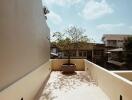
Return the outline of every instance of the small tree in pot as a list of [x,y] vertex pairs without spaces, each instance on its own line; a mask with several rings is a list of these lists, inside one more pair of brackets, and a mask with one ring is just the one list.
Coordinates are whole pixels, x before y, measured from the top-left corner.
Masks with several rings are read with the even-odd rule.
[[72,64],[70,60],[71,58],[71,52],[72,54],[71,50],[74,49],[75,49],[76,53],[76,58],[80,57],[79,56],[79,48],[84,47],[89,41],[88,37],[85,35],[84,34],[85,30],[76,26],[72,26],[68,28],[65,30],[65,33],[67,37],[66,39],[67,39],[66,45],[65,45],[68,49],[68,62],[67,63],[62,65],[62,70],[64,70],[64,72],[69,72],[67,73],[71,72],[70,73],[74,72],[76,67],[75,68],[75,64]]
[[68,49],[70,50],[70,48],[77,50],[76,51],[76,56],[78,59],[79,55],[79,49],[86,46],[89,41],[90,43],[90,39],[88,39],[88,38],[85,34],[84,36],[85,30],[79,27],[75,26],[71,26],[70,28],[67,28],[65,34],[67,34],[69,39],[71,40],[71,45],[69,46],[72,46]]
[[66,73],[73,73],[75,70],[75,64],[72,64],[70,58],[71,60],[71,51],[73,48],[76,52],[76,55],[78,58],[79,54],[79,48],[84,47],[85,44],[86,46],[89,41],[89,38],[88,40],[87,36],[84,35],[85,30],[81,28],[74,26],[72,26],[68,28],[65,30],[65,33],[56,32],[54,33],[54,37],[56,37],[56,43],[59,48],[64,50],[68,50],[67,51],[68,58],[67,63],[63,64],[62,66],[62,70]]

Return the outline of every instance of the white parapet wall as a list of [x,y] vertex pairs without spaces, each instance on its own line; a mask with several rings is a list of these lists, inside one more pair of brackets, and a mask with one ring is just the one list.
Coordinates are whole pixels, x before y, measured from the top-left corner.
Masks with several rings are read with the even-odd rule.
[[[85,60],[85,69],[90,75],[91,73],[92,78],[95,79],[99,87],[109,96],[111,100],[132,100],[132,82],[118,75],[103,68],[87,60]],[[95,95],[96,97],[96,94]]]
[[15,84],[10,85],[9,87],[4,89],[4,90],[0,92],[0,100],[22,100],[23,97],[23,100],[37,100],[35,99],[39,96],[39,92],[42,90],[40,89],[44,87],[43,86],[46,81],[46,78],[47,80],[49,75],[50,75],[51,70],[50,65],[50,61],[46,62],[46,63],[42,65],[38,68],[22,78],[14,83]]
[[[53,59],[51,62],[51,67],[53,71],[60,71],[61,70],[61,66],[69,61],[67,60],[69,59]],[[85,69],[84,60],[82,59],[70,59],[70,61],[71,63],[76,65],[76,70],[79,71],[84,71]]]
[[126,71],[128,70],[124,71],[112,71],[118,75],[123,77],[131,81],[132,81],[132,71]]

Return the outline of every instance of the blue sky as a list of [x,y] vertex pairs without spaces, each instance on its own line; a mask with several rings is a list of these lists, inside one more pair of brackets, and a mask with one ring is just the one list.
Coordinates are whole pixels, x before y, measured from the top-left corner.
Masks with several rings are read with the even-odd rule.
[[63,32],[64,30],[65,29],[70,26],[78,26],[83,28],[87,30],[86,31],[85,34],[91,39],[92,39],[96,42],[101,43],[101,39],[104,33],[105,34],[132,34],[132,0],[42,0],[44,6],[45,4],[51,12],[47,15],[48,17],[48,18],[47,22],[50,28],[51,32],[51,36],[52,34],[52,33],[58,31]]

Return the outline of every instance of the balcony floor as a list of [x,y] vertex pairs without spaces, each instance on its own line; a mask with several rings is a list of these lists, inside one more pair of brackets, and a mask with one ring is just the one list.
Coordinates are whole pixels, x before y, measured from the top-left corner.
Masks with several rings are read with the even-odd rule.
[[41,100],[110,100],[104,92],[97,86],[95,81],[91,80],[90,76],[84,71],[78,71],[73,75],[65,75],[63,74],[59,71],[53,71],[50,76],[50,77],[42,94],[40,98],[38,99]]

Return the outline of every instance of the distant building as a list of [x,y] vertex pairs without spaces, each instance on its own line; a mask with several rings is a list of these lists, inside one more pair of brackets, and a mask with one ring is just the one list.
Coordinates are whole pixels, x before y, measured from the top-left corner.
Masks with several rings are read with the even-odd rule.
[[56,45],[52,44],[51,43],[50,51],[51,49],[51,53],[55,53],[58,54],[59,49]]
[[[84,44],[80,47],[77,47],[77,45],[73,43],[72,45],[71,43],[70,50],[70,54],[71,58],[80,58],[92,60],[92,52],[94,44],[95,43],[88,43]],[[69,49],[67,48],[61,48],[61,51],[63,55],[63,58],[67,58],[69,54]]]
[[50,57],[51,59],[58,58],[59,54],[59,49],[56,45],[52,44],[51,43],[50,50]]
[[123,49],[125,41],[127,38],[132,36],[132,35],[128,35],[114,34],[105,34],[104,36],[103,34],[102,41],[104,42],[105,46],[106,47],[105,52],[107,55],[107,62],[114,65],[121,67],[124,65],[124,59],[123,55],[124,57],[123,52],[124,50]]
[[127,36],[128,37],[132,36],[132,35],[128,35],[114,34],[105,34],[104,36],[103,34],[102,40],[104,43],[106,47],[110,47],[119,48],[123,48],[123,47],[125,40],[126,38],[127,40]]
[[[83,46],[76,48],[76,46],[73,42],[73,44],[71,44],[70,51],[70,57],[74,59],[78,59],[76,58],[83,59],[87,59],[94,62],[98,64],[102,63],[104,61],[102,60],[104,57],[104,52],[105,48],[104,44],[90,43],[83,44]],[[69,49],[67,48],[62,48],[64,47],[60,48],[56,47],[58,46],[52,45],[51,46],[51,50],[52,54],[53,52],[57,54],[58,54],[58,58],[68,58],[69,53]],[[52,56],[51,57],[52,59]]]

